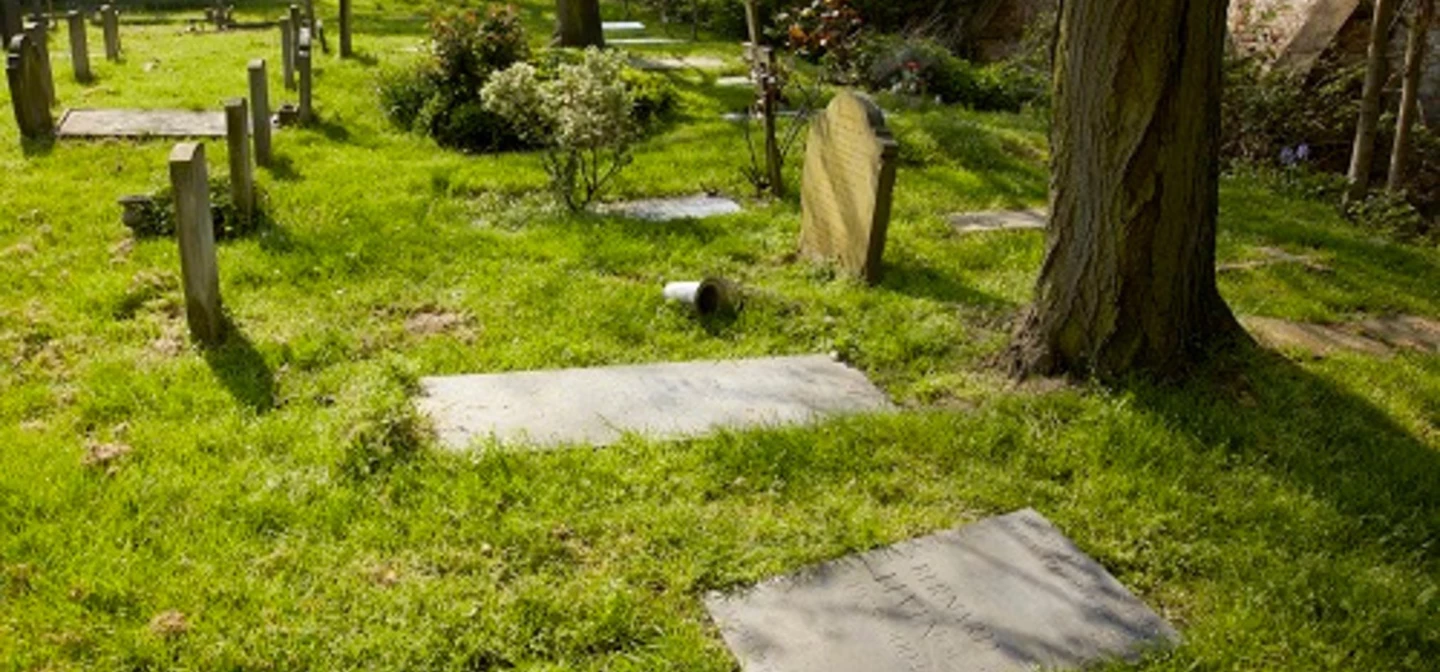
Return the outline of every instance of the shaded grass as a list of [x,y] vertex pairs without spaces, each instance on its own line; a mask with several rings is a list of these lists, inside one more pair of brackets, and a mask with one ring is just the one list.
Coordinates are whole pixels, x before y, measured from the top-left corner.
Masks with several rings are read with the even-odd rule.
[[[1044,120],[884,101],[904,152],[883,282],[871,289],[794,256],[800,203],[746,200],[741,130],[719,118],[736,96],[683,72],[680,116],[643,143],[613,198],[720,191],[743,198],[745,212],[712,220],[658,224],[561,212],[534,195],[545,179],[534,155],[460,156],[388,127],[373,97],[373,66],[320,58],[316,102],[325,125],[276,135],[282,170],[259,172],[276,226],[219,247],[222,291],[236,337],[209,353],[186,347],[174,241],[129,239],[112,199],[164,183],[166,142],[67,142],[27,156],[9,123],[0,123],[0,391],[0,659],[6,669],[732,669],[732,665],[698,598],[813,562],[1032,505],[1184,630],[1187,644],[1142,669],[1424,669],[1439,657],[1436,536],[1440,526],[1440,367],[1435,356],[1341,357],[1295,363],[1261,353],[1235,353],[1182,385],[1066,388],[1045,394],[1010,387],[982,365],[1000,347],[1041,261],[1037,233],[954,236],[943,217],[951,211],[1040,205],[1046,192]],[[816,352],[840,353],[914,412],[663,444],[632,437],[615,447],[532,454],[488,446],[462,456],[435,451],[408,404],[418,375]],[[1393,310],[1437,316],[1436,251],[1375,240],[1348,227],[1327,209],[1231,179],[1222,187],[1221,260],[1249,258],[1263,245],[1323,256],[1333,275],[1280,266],[1222,275],[1222,291],[1241,313],[1330,320]],[[168,26],[127,30],[127,62],[96,65],[100,80],[85,89],[59,77],[61,101],[71,105],[212,107],[243,90],[247,59],[279,50],[271,34],[181,35]],[[729,323],[700,323],[661,302],[662,282],[710,274],[738,279],[750,290],[746,308]],[[421,24],[408,4],[359,2],[357,47],[385,63],[409,57]],[[419,309],[467,315],[468,333],[412,334],[403,322]],[[135,447],[107,469],[82,464],[90,441]],[[185,633],[159,634],[148,623],[167,609],[186,614]],[[224,172],[223,143],[211,143],[211,171]],[[526,4],[535,36],[548,4]],[[735,56],[736,47],[711,43],[695,48]],[[280,100],[279,72],[272,64],[272,100]]]

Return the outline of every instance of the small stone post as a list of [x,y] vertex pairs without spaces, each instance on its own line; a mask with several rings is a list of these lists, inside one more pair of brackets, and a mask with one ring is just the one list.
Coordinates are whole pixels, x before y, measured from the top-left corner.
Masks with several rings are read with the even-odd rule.
[[340,55],[343,59],[353,56],[351,26],[351,10],[352,0],[339,0],[339,6],[340,39],[339,47]]
[[300,8],[297,4],[291,4],[288,9],[289,13],[288,17],[290,21],[290,25],[292,33],[292,39],[298,38],[298,32],[304,25]]
[[81,82],[89,82],[92,78],[88,56],[85,17],[81,12],[73,10],[67,13],[73,65],[75,78]]
[[291,20],[287,17],[279,21],[282,45],[282,64],[284,89],[291,90],[295,89],[294,64],[294,32],[292,28]]
[[311,37],[309,29],[302,29],[299,34],[299,39],[296,46],[296,61],[299,83],[299,122],[303,125],[313,120],[312,97],[312,60]]
[[253,139],[255,160],[258,165],[268,167],[271,163],[271,132],[266,63],[264,59],[254,59],[248,65]]
[[254,174],[250,156],[250,141],[248,111],[246,100],[242,98],[227,99],[224,104],[227,132],[227,144],[230,173],[232,200],[246,222],[253,216],[255,205]]
[[117,62],[120,58],[120,40],[117,10],[111,5],[101,5],[101,10],[106,59]]
[[49,56],[48,45],[48,27],[46,23],[38,22],[27,25],[26,29],[31,41],[38,54],[37,63],[39,70],[40,85],[44,92],[44,99],[48,107],[53,107],[57,104],[52,67]]
[[170,176],[175,197],[176,217],[187,318],[192,337],[204,345],[217,345],[224,339],[213,225],[208,189],[208,174],[203,144],[188,142],[175,145],[169,158]]
[[313,30],[316,24],[314,5],[314,0],[304,0],[305,25]]

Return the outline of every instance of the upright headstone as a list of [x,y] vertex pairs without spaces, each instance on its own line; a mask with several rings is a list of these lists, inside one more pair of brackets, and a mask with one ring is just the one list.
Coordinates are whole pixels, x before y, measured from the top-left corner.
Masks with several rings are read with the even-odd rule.
[[340,55],[343,59],[353,56],[351,13],[352,0],[339,0],[339,5],[340,41],[339,45]]
[[102,19],[104,41],[107,60],[118,61],[120,57],[120,40],[117,10],[111,5],[106,4],[100,8]]
[[192,336],[205,345],[218,345],[224,337],[213,226],[208,189],[208,175],[203,144],[187,142],[175,145],[169,158],[170,173],[175,199],[177,230],[179,243],[187,319]]
[[21,32],[11,38],[6,56],[6,75],[12,102],[12,106],[22,138],[33,139],[53,136],[54,124],[44,80],[44,73],[40,61],[42,54],[29,32]]
[[246,100],[242,98],[235,98],[224,101],[227,135],[227,144],[230,174],[232,200],[244,219],[248,221],[254,212],[255,198],[253,166],[251,161],[248,110]]
[[288,17],[290,21],[290,26],[292,33],[292,39],[298,38],[298,31],[304,26],[302,13],[299,5],[291,4],[288,9]]
[[85,17],[81,12],[73,10],[67,13],[72,60],[75,78],[81,82],[88,82],[93,78],[89,63],[86,30]]
[[301,124],[309,123],[313,119],[312,96],[312,88],[313,84],[312,65],[311,32],[307,29],[301,29],[296,46],[296,68],[298,72],[299,88],[299,120]]
[[250,61],[248,67],[254,152],[256,163],[261,166],[269,166],[271,162],[271,131],[266,63],[263,58]]
[[34,47],[38,53],[38,64],[40,72],[41,86],[44,91],[44,99],[50,108],[57,104],[52,67],[49,56],[48,45],[49,32],[47,23],[42,22],[35,22],[27,25],[26,30]]
[[885,126],[882,111],[868,98],[843,90],[814,121],[809,132],[802,182],[802,230],[800,244],[802,253],[813,258],[832,260],[873,284],[878,281],[891,207],[891,198],[896,172],[897,145]]
[[285,89],[291,90],[295,88],[294,65],[294,38],[295,34],[292,28],[291,19],[287,17],[279,21],[282,41],[282,60],[283,80]]
[[0,38],[3,38],[3,43],[8,45],[11,38],[23,31],[22,11],[18,0],[0,0]]

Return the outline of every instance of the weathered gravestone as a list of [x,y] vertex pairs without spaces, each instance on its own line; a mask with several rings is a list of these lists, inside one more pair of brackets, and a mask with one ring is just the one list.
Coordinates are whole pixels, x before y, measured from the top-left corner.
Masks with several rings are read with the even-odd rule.
[[352,4],[351,0],[339,0],[339,18],[340,28],[339,49],[341,58],[348,58],[353,55],[352,34]]
[[1075,668],[1106,659],[1131,657],[1149,647],[1167,646],[1179,639],[1178,633],[1034,510],[1026,510],[810,568],[730,596],[711,594],[705,605],[746,672],[1018,672],[1040,669]]
[[802,227],[800,246],[802,253],[813,258],[832,260],[871,283],[878,282],[891,208],[891,198],[896,172],[897,145],[884,125],[883,112],[867,98],[844,90],[836,95],[825,111],[814,119],[809,132],[802,181]]
[[116,9],[111,5],[101,5],[100,11],[102,17],[103,35],[107,60],[118,61],[120,57],[120,42],[118,16]]
[[308,123],[313,119],[312,98],[312,88],[313,84],[312,65],[311,32],[309,28],[303,28],[299,31],[295,51],[296,67],[299,82],[299,121],[303,124]]
[[38,51],[38,64],[40,72],[41,83],[45,94],[45,99],[50,107],[54,107],[57,102],[54,83],[52,66],[48,49],[48,43],[49,35],[48,24],[44,20],[27,24],[25,29],[35,47]]
[[72,10],[67,15],[73,69],[76,80],[82,82],[89,82],[92,78],[88,54],[85,18],[81,12]]
[[71,109],[65,112],[58,126],[57,135],[62,138],[99,138],[104,137],[127,138],[171,137],[224,137],[227,131],[223,112],[183,110],[150,109]]
[[208,176],[203,143],[180,143],[174,147],[169,158],[170,173],[175,200],[177,232],[179,243],[187,319],[192,336],[204,345],[217,345],[224,339],[212,215],[208,187]]
[[283,83],[286,90],[291,90],[295,89],[294,64],[294,33],[290,18],[282,18],[279,22],[281,34]]
[[11,97],[12,106],[20,133],[23,138],[34,139],[51,136],[55,132],[45,80],[46,71],[41,62],[44,54],[30,33],[22,32],[11,38],[6,57],[6,75]]
[[254,59],[248,63],[248,78],[251,97],[252,129],[256,164],[268,167],[271,163],[271,131],[266,64],[265,59]]
[[242,98],[227,99],[224,104],[227,132],[227,146],[230,174],[232,200],[244,219],[248,219],[254,214],[255,198],[253,166],[251,162],[248,111],[246,100]]

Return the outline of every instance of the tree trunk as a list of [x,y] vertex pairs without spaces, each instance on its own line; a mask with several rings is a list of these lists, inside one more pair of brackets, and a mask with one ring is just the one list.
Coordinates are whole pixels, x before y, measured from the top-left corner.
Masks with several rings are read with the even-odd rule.
[[1380,113],[1380,100],[1387,73],[1387,52],[1389,29],[1394,17],[1396,0],[1376,0],[1367,58],[1367,69],[1361,103],[1361,108],[1348,176],[1349,187],[1345,198],[1350,201],[1363,199],[1368,190],[1375,140]]
[[1227,4],[1226,0],[1072,0],[1062,4],[1056,53],[1051,205],[1046,257],[1037,286],[1035,303],[1020,320],[1010,354],[1016,375],[1092,374],[1110,378],[1136,369],[1166,373],[1180,370],[1213,344],[1243,333],[1217,290],[1215,264],[1221,75]]
[[598,0],[557,0],[557,30],[555,43],[559,46],[568,47],[604,47],[601,14]]
[[1402,98],[1391,157],[1387,187],[1391,192],[1399,192],[1404,188],[1406,167],[1411,149],[1411,133],[1418,111],[1418,96],[1427,48],[1428,33],[1432,24],[1435,5],[1434,0],[1417,0],[1417,6],[1410,28],[1410,34],[1406,57]]

